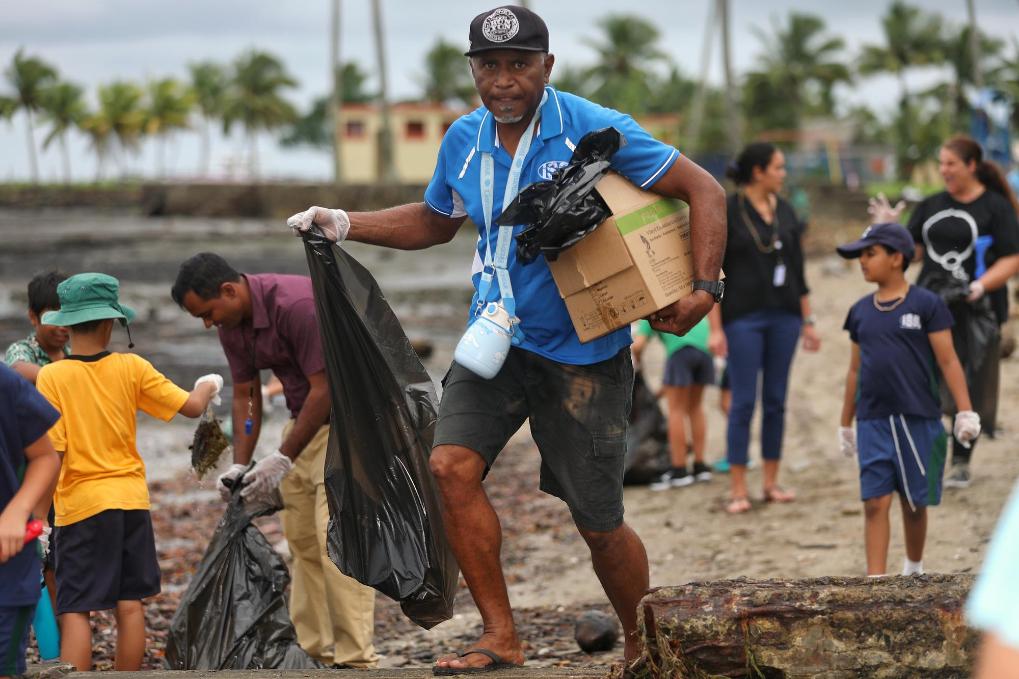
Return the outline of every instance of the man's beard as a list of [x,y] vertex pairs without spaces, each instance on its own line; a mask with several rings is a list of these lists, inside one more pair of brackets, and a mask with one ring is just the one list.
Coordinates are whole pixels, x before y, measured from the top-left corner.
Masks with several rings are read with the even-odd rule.
[[514,124],[519,122],[523,120],[524,115],[512,116],[500,116],[494,114],[494,117],[497,122],[501,124]]

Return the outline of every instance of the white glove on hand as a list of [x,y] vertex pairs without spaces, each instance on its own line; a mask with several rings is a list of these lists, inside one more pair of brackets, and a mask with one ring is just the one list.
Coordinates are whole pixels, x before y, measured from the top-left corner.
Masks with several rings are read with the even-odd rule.
[[214,392],[211,400],[212,404],[217,406],[221,405],[222,401],[219,395],[224,383],[222,376],[215,374],[208,374],[197,379],[194,385],[195,390],[200,385],[204,383],[211,383],[214,387]]
[[975,302],[982,298],[986,293],[986,289],[983,283],[978,280],[974,280],[969,285],[969,294],[967,297],[967,301],[971,302]]
[[278,487],[283,478],[289,473],[293,466],[291,459],[277,451],[258,462],[251,471],[244,476],[244,487],[240,494],[245,500],[253,499],[257,496],[267,496]]
[[901,200],[894,206],[891,206],[889,202],[883,193],[879,193],[877,197],[873,197],[869,199],[867,212],[871,217],[873,223],[897,223],[906,206],[905,202]]
[[[217,478],[216,487],[220,495],[224,502],[229,502],[233,488],[231,488],[243,474],[247,468],[247,465],[239,464],[236,463],[231,465],[228,470]],[[225,481],[231,482],[229,485]]]
[[847,457],[853,457],[857,456],[858,451],[857,447],[855,429],[851,427],[840,426],[838,432],[838,438],[839,448],[843,455]]
[[52,530],[52,526],[45,524],[42,532],[37,539],[42,548],[42,558],[45,559],[50,549],[50,537]]
[[291,216],[287,221],[287,226],[292,230],[294,235],[299,237],[311,230],[313,225],[319,229],[324,237],[336,243],[340,243],[345,240],[350,228],[350,221],[346,212],[341,209],[331,209],[314,206],[305,211]]
[[975,411],[960,411],[955,415],[953,433],[955,437],[965,448],[969,448],[979,435],[981,431],[980,417]]

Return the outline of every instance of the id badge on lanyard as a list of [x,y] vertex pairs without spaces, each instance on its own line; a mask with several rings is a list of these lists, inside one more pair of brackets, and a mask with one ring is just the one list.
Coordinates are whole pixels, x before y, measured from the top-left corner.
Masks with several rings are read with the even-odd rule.
[[787,268],[781,255],[782,243],[776,236],[773,245],[774,250],[776,254],[776,265],[773,272],[773,287],[782,287],[786,284],[787,272]]

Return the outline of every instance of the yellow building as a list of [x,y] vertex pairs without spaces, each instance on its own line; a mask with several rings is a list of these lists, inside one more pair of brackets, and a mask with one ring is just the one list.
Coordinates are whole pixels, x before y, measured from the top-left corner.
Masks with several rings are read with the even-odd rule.
[[[472,109],[455,110],[440,104],[412,102],[394,104],[389,108],[393,135],[393,152],[397,181],[406,184],[425,184],[431,179],[442,137],[453,122]],[[345,104],[341,117],[341,159],[344,182],[354,184],[376,183],[382,177],[379,144],[381,117],[378,107],[372,104]],[[664,142],[676,145],[681,118],[673,114],[657,114],[639,118],[638,122],[653,135]]]

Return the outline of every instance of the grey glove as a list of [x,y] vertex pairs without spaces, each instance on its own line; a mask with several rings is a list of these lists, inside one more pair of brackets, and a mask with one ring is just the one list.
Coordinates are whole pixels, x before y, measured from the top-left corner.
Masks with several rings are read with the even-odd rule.
[[228,502],[231,496],[232,488],[247,469],[247,465],[235,463],[230,466],[228,470],[222,474],[217,478],[216,487],[220,495],[224,502]]

